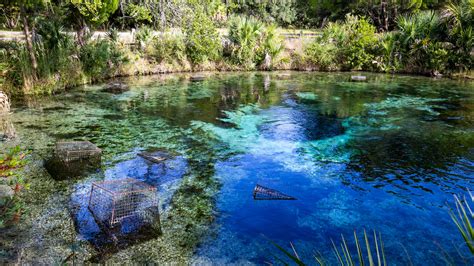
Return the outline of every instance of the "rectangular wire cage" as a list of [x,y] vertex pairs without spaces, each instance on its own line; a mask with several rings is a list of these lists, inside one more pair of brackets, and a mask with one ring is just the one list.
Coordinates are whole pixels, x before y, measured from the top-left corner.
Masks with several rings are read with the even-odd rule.
[[88,141],[71,141],[67,142],[65,141],[61,141],[56,143],[56,154],[62,161],[66,162],[70,162],[85,159],[100,158],[102,150],[92,143]]
[[125,219],[133,219],[135,218],[148,219],[149,210],[157,207],[158,204],[156,192],[157,188],[143,182],[130,178],[124,178],[126,179],[110,180],[97,182],[93,182],[90,193],[89,204],[89,208],[95,219],[111,228],[121,223]]

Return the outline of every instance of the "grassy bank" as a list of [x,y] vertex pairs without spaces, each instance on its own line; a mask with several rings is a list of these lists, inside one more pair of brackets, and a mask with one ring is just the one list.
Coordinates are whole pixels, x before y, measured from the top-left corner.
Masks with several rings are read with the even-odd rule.
[[[121,39],[117,30],[112,29],[103,36],[94,38],[87,35],[79,42],[71,35],[64,32],[60,21],[46,17],[38,22],[33,44],[33,57],[26,44],[15,42],[1,42],[0,60],[2,89],[11,95],[56,93],[71,87],[86,83],[100,81],[119,76],[142,75],[175,72],[206,71],[279,70],[286,69],[320,71],[364,71],[419,74],[434,76],[471,77],[474,60],[473,32],[472,28],[474,15],[468,2],[463,1],[456,5],[447,6],[443,12],[427,11],[399,17],[395,31],[379,33],[369,20],[363,17],[347,15],[344,21],[328,23],[321,33],[311,38],[283,38],[285,32],[273,25],[264,23],[254,18],[236,17],[229,21],[225,35],[205,13],[196,12],[178,34],[172,29],[157,36],[151,28],[144,26],[137,30],[132,44]],[[31,58],[36,58],[36,64],[32,63]]]

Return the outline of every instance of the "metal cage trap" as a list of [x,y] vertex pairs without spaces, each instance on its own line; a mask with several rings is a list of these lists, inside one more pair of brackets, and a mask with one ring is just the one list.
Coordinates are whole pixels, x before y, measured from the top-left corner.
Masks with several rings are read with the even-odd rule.
[[56,143],[56,148],[55,153],[58,158],[66,163],[69,162],[86,159],[100,158],[102,150],[92,143],[88,141],[61,141]]
[[126,219],[138,219],[145,220],[154,219],[149,215],[154,215],[152,210],[156,210],[158,206],[156,188],[141,181],[130,178],[124,178],[126,179],[111,180],[96,182],[92,183],[88,207],[95,219],[99,222],[110,228],[120,224]]
[[253,196],[254,200],[296,200],[296,198],[285,194],[279,191],[259,185],[257,184],[254,189],[253,192]]

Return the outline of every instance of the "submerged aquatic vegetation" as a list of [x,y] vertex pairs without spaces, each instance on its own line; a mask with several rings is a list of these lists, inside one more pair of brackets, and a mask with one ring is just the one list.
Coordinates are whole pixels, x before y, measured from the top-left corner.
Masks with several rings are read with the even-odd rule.
[[[211,75],[201,83],[189,83],[187,75],[172,75],[172,79],[165,82],[162,76],[130,81],[130,91],[115,95],[102,92],[100,86],[88,86],[31,103],[29,108],[21,105],[12,116],[19,138],[39,156],[48,157],[56,139],[89,140],[104,150],[102,172],[89,174],[82,180],[53,181],[44,171],[41,158],[35,157],[34,190],[28,191],[28,201],[34,208],[25,217],[25,224],[17,226],[23,231],[14,241],[26,247],[24,262],[35,262],[54,256],[65,258],[72,252],[63,242],[64,236],[74,238],[79,235],[70,224],[71,193],[78,187],[87,194],[87,182],[129,175],[139,178],[147,175],[147,164],[137,164],[137,153],[150,148],[158,148],[180,153],[188,163],[181,183],[169,189],[175,195],[160,202],[168,210],[162,216],[163,236],[137,244],[110,255],[106,263],[141,262],[161,262],[188,263],[193,254],[208,256],[210,262],[261,262],[267,253],[258,248],[264,242],[258,236],[263,233],[281,243],[295,240],[303,255],[316,244],[339,238],[334,233],[351,234],[353,228],[371,227],[382,233],[389,249],[387,258],[404,253],[396,243],[404,242],[416,262],[436,260],[423,252],[432,245],[432,238],[446,244],[455,229],[445,225],[447,219],[438,214],[446,210],[437,208],[449,191],[456,191],[460,184],[469,186],[471,161],[468,148],[473,143],[470,134],[471,100],[469,87],[454,81],[407,77],[370,76],[372,81],[362,85],[345,82],[350,74],[291,73],[282,78],[272,74],[244,74]],[[282,191],[299,199],[293,203],[252,202],[251,191],[257,182]],[[98,254],[87,241],[79,241],[86,252],[77,261],[84,261]],[[324,257],[331,258],[331,242],[320,248]],[[158,166],[150,166],[157,181],[164,171]],[[181,168],[180,164],[172,164],[164,176]],[[417,223],[399,218],[417,215]],[[349,251],[353,244],[352,237],[345,240]],[[455,250],[450,248],[447,252],[452,256]],[[343,260],[344,253],[336,242]],[[1,243],[13,240],[10,236]],[[359,245],[365,250],[362,238]],[[432,116],[430,110],[440,114]]]

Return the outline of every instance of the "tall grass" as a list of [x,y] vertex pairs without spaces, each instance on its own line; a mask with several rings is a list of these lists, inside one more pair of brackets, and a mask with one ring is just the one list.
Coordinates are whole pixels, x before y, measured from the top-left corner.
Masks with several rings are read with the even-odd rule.
[[[354,235],[355,247],[351,248],[342,234],[341,237],[341,241],[338,245],[331,239],[333,254],[338,264],[342,266],[368,265],[375,266],[373,265],[382,266],[387,265],[387,263],[384,249],[384,245],[380,232],[378,235],[374,230],[372,240],[370,239],[369,235],[364,229],[363,237],[361,240],[358,235],[354,230]],[[277,244],[273,243],[274,246],[278,249],[290,260],[298,265],[307,265],[300,257],[296,250],[292,245],[293,254],[289,252]],[[309,262],[308,265],[317,264],[324,266],[329,265],[325,258],[315,253],[313,262]],[[277,259],[283,262],[284,260]]]
[[459,231],[464,240],[465,244],[469,248],[470,252],[474,255],[474,229],[473,225],[474,223],[474,212],[473,212],[470,204],[474,203],[474,197],[469,190],[469,196],[466,198],[465,196],[461,198],[455,195],[454,197],[455,201],[455,209],[450,211],[450,214],[452,219]]

